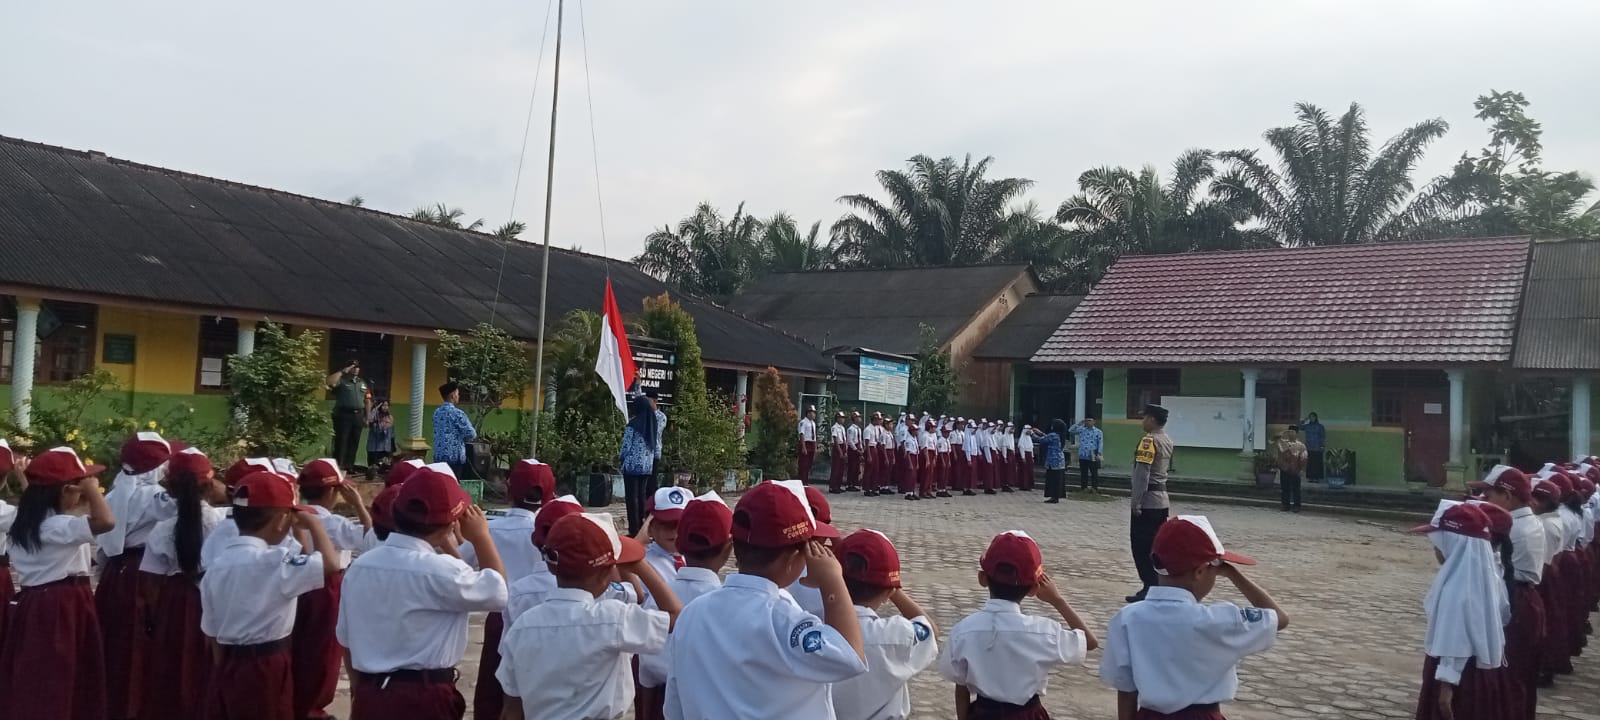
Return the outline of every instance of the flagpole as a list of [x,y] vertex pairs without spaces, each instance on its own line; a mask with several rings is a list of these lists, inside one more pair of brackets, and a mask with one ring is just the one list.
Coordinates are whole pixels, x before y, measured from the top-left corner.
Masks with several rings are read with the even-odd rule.
[[537,457],[539,424],[546,390],[543,366],[545,343],[547,295],[549,279],[550,237],[553,191],[553,178],[555,154],[561,54],[561,35],[564,5],[564,0],[558,0],[551,115],[543,229],[543,267],[540,288],[538,341],[535,377],[536,386],[535,401],[531,422],[530,457]]

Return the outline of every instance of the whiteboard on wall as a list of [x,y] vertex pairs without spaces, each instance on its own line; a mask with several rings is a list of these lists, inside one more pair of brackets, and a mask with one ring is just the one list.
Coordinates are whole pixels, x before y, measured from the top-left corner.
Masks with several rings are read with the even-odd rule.
[[1246,431],[1253,431],[1253,447],[1259,451],[1266,448],[1266,399],[1255,398],[1252,422],[1247,426],[1243,418],[1242,398],[1163,396],[1160,403],[1170,411],[1166,430],[1176,446],[1234,449],[1242,449]]

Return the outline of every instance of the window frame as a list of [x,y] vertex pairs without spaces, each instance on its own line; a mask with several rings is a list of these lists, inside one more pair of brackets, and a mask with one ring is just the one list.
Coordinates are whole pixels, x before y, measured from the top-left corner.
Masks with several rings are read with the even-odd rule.
[[[228,359],[238,353],[238,336],[239,324],[237,319],[229,317],[201,315],[197,331],[195,382],[195,394],[221,395],[231,393],[231,364]],[[231,341],[226,352],[220,355],[222,362],[222,381],[220,385],[214,386],[204,385],[205,374],[204,361],[208,358],[217,356],[207,353],[207,343],[215,343],[214,347],[222,347],[223,339],[218,326],[227,327],[228,337]],[[208,325],[212,328],[208,334]]]
[[[1298,368],[1274,368],[1262,370],[1258,377],[1256,389],[1257,397],[1266,400],[1266,420],[1269,425],[1285,425],[1298,424],[1303,417],[1301,413],[1301,376]],[[1267,379],[1281,372],[1281,379]],[[1282,412],[1285,406],[1290,408],[1292,412]]]
[[1126,419],[1141,419],[1143,409],[1146,404],[1159,403],[1163,395],[1181,395],[1182,369],[1177,367],[1127,368],[1126,383]]

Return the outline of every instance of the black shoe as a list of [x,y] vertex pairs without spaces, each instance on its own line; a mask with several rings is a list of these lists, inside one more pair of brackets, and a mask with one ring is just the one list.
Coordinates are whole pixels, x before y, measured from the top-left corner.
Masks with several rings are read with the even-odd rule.
[[989,489],[985,489],[982,494],[989,495],[993,495],[997,494],[995,490]]
[[863,497],[874,497],[878,495],[877,491],[868,490],[863,493]]
[[918,499],[915,494],[908,493],[903,497],[909,501],[913,501]]
[[1050,498],[1046,500],[1045,499],[1044,503],[1049,504],[1059,504],[1059,498]]
[[1001,492],[1009,493],[1014,492],[1013,488],[1009,487],[1003,487]]
[[940,498],[950,498],[953,496],[949,492],[945,491],[941,491],[937,493],[936,492],[936,496]]
[[1292,514],[1299,514],[1301,510],[1298,507],[1291,510]]
[[845,492],[845,490],[837,489],[830,489],[828,494],[841,494]]
[[962,493],[963,496],[975,496],[978,494],[970,489],[968,490],[964,490]]

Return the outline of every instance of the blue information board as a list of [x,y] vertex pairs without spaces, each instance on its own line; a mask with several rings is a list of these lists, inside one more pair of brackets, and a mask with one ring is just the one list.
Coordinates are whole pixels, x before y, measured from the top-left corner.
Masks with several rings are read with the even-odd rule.
[[904,362],[861,356],[860,361],[858,396],[860,401],[899,406],[906,406],[908,399],[910,365]]

